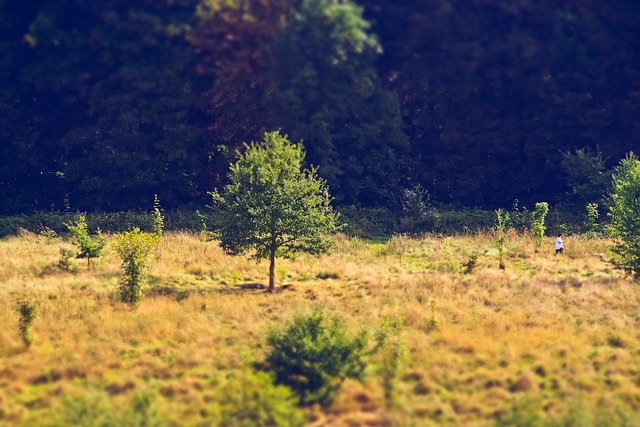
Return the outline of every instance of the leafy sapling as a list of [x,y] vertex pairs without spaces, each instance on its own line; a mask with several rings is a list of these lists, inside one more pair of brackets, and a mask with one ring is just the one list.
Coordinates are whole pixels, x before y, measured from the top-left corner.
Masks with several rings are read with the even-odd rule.
[[97,230],[96,234],[92,236],[89,233],[85,215],[81,214],[75,224],[71,225],[67,224],[67,227],[74,238],[75,243],[78,248],[77,258],[86,258],[88,268],[90,268],[90,264],[91,258],[95,258],[100,257],[107,243],[107,239],[102,236],[100,229]]
[[589,234],[592,235],[597,231],[598,225],[597,221],[599,217],[599,213],[598,209],[599,207],[597,203],[588,203],[586,206],[586,215],[585,226]]
[[430,299],[430,304],[431,318],[428,320],[427,325],[427,330],[431,331],[432,330],[437,330],[439,327],[440,322],[437,318],[436,314],[437,310],[437,301],[434,299]]
[[119,279],[119,288],[120,298],[122,302],[135,306],[140,302],[144,293],[144,289],[147,279],[150,256],[160,242],[160,238],[155,234],[142,232],[139,227],[118,236],[115,241],[114,246],[116,252],[122,260],[123,275]]
[[162,208],[161,210],[159,199],[157,195],[154,195],[153,212],[153,233],[160,238],[162,238],[165,226],[164,221],[164,217],[162,214]]
[[534,239],[535,251],[538,252],[543,243],[545,233],[546,229],[545,220],[547,215],[549,211],[549,206],[547,202],[539,202],[535,204],[535,209],[532,215],[531,229]]

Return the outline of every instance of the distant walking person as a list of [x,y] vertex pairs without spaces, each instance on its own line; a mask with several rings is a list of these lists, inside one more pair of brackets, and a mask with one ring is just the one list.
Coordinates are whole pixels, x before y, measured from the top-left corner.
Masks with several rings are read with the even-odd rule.
[[555,254],[563,254],[564,249],[562,237],[562,233],[558,233],[558,234],[555,240]]

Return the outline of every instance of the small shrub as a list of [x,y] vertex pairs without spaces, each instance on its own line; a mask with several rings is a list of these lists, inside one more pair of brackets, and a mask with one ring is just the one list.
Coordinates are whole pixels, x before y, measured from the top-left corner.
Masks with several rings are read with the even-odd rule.
[[20,316],[19,321],[19,331],[22,339],[26,347],[29,348],[33,341],[33,337],[32,326],[37,314],[35,305],[27,300],[18,300],[16,308]]
[[85,215],[80,215],[79,218],[74,225],[66,225],[74,238],[79,250],[76,256],[78,258],[87,258],[88,268],[90,268],[90,262],[91,258],[95,258],[101,256],[103,250],[106,245],[107,241],[102,235],[100,229],[98,229],[95,235],[91,236],[89,233]]
[[382,362],[379,370],[383,383],[385,404],[388,410],[392,409],[396,406],[397,400],[397,390],[398,382],[402,374],[405,360],[407,356],[407,350],[403,335],[404,319],[402,316],[398,315],[391,319],[387,318],[383,319],[383,332],[385,345],[381,348],[382,358]]
[[349,335],[342,320],[335,316],[329,317],[319,309],[315,309],[310,315],[299,314],[282,330],[273,329],[268,334],[267,340],[268,352],[265,362],[259,365],[260,369],[273,373],[276,383],[290,387],[300,398],[300,403],[305,404],[318,403],[324,406],[330,405],[346,377],[362,380],[367,362],[367,356],[371,354],[367,349],[367,335],[364,330],[353,336]]
[[50,240],[54,239],[58,237],[58,235],[55,230],[53,230],[50,228],[46,226],[42,225],[37,234]]
[[534,237],[535,250],[537,253],[542,245],[546,229],[545,223],[545,219],[549,211],[549,207],[548,203],[544,202],[539,202],[535,204],[535,209],[532,215],[532,219],[531,230]]
[[588,236],[595,236],[597,232],[598,225],[597,221],[599,217],[599,213],[598,209],[599,207],[597,203],[588,203],[586,206],[586,214],[585,225]]
[[624,340],[618,336],[614,335],[610,335],[607,339],[607,343],[610,347],[615,348],[622,348],[626,347]]
[[262,426],[294,427],[307,425],[302,409],[297,406],[298,400],[295,394],[287,387],[273,384],[273,379],[268,373],[248,371],[240,377],[222,378],[217,385],[220,389],[219,398],[213,401],[207,409],[207,425],[213,425],[229,427]]
[[60,248],[60,258],[55,262],[47,265],[43,267],[40,274],[43,276],[50,274],[55,274],[61,272],[68,272],[75,273],[77,269],[70,261],[71,258],[75,257],[76,253],[74,250],[66,248]]
[[66,248],[60,248],[60,257],[56,265],[60,271],[64,271],[71,272],[75,272],[76,268],[71,263],[70,259],[75,255],[73,250]]
[[214,231],[210,231],[208,223],[210,219],[198,210],[195,210],[195,214],[199,221],[200,227],[200,231],[206,241],[212,241],[219,240],[220,237],[218,233]]
[[465,267],[464,274],[472,274],[475,269],[476,268],[479,255],[477,252],[473,252],[469,257],[468,261],[464,264],[462,265]]
[[160,238],[163,236],[164,228],[165,228],[164,221],[164,217],[162,214],[160,205],[159,200],[157,195],[154,195],[153,212],[153,233]]
[[439,328],[439,323],[440,323],[436,316],[437,302],[435,299],[431,299],[430,302],[431,317],[428,322],[427,326],[427,330],[432,331],[430,330],[435,330]]
[[494,237],[496,245],[499,255],[499,269],[505,269],[504,258],[504,253],[507,236],[508,226],[510,219],[509,212],[505,211],[499,208],[496,212],[496,224],[494,230]]
[[524,207],[520,208],[518,199],[515,199],[512,206],[507,222],[508,226],[513,228],[521,232],[527,229],[527,225],[532,221],[532,216],[530,212]]
[[339,274],[334,272],[320,271],[315,277],[321,280],[336,279],[340,278],[339,277]]
[[159,237],[154,234],[142,232],[138,228],[134,228],[133,230],[118,236],[114,244],[114,249],[121,259],[123,272],[119,282],[119,291],[121,301],[131,305],[135,305],[139,303],[144,292],[144,285],[147,279],[149,260],[150,256],[153,251],[159,244]]
[[121,426],[134,427],[167,427],[173,424],[157,412],[156,395],[149,392],[142,392],[135,395],[129,403],[123,406],[112,401],[107,392],[90,390],[81,394],[69,395],[63,399],[61,405],[50,409],[48,413],[36,415],[31,423],[27,422],[26,425],[35,425],[48,427],[59,426],[94,427],[117,427]]

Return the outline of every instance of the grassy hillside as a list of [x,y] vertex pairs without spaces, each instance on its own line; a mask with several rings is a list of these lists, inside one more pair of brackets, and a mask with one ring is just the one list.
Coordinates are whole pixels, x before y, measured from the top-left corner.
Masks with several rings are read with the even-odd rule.
[[[390,353],[381,352],[371,358],[364,383],[347,380],[332,406],[303,408],[309,426],[545,425],[640,425],[640,288],[607,263],[609,242],[567,235],[565,256],[553,256],[553,239],[548,237],[543,251],[537,254],[529,236],[511,235],[507,245],[506,270],[498,270],[497,251],[491,236],[483,234],[453,237],[432,236],[416,239],[399,236],[381,244],[338,236],[331,254],[278,261],[277,274],[280,291],[272,295],[240,285],[267,282],[267,264],[227,255],[197,234],[168,233],[151,265],[151,287],[137,310],[115,301],[120,265],[111,248],[87,270],[86,261],[71,259],[69,268],[59,264],[61,248],[74,247],[60,238],[25,233],[0,242],[0,425],[143,425],[239,425],[243,412],[252,411],[251,398],[263,400],[265,410],[279,409],[279,395],[249,380],[253,362],[264,360],[266,332],[289,321],[295,314],[315,306],[339,315],[353,331],[366,328],[374,335],[385,317],[404,319],[400,339],[407,350],[394,396],[385,398],[381,367]],[[35,303],[34,342],[28,350],[20,337],[16,300],[24,297]],[[249,383],[257,393],[246,394]],[[591,254],[604,253],[604,260]]]

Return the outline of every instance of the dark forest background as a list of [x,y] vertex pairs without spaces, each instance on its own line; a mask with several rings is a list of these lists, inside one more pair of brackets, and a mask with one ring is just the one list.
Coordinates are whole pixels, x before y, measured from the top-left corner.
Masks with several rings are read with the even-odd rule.
[[121,211],[149,208],[156,193],[166,209],[208,204],[207,192],[223,184],[229,162],[243,143],[261,139],[264,131],[278,129],[305,145],[308,163],[318,166],[339,206],[402,208],[408,193],[437,203],[465,207],[492,208],[545,201],[584,210],[585,203],[600,201],[608,183],[608,171],[639,144],[640,127],[640,3],[636,0],[361,0],[357,2],[337,0],[39,0],[22,2],[0,0],[0,214],[26,213],[41,210]]

